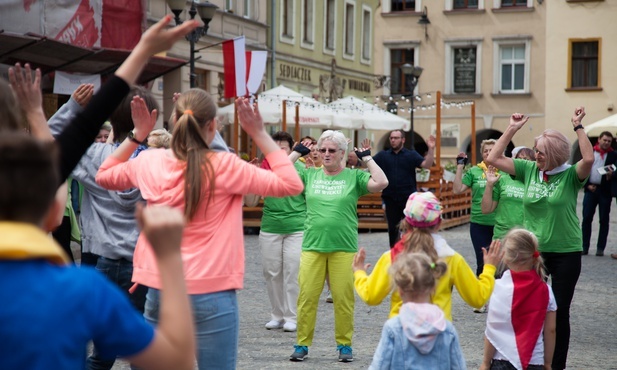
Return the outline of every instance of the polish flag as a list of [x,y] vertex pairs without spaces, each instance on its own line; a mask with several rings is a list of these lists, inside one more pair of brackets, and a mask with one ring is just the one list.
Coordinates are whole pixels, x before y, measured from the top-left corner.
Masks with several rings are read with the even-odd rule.
[[245,50],[245,36],[241,36],[230,40],[224,41],[222,45],[224,62],[224,69],[225,85],[224,98],[230,98],[246,95],[246,67],[247,69]]
[[535,271],[514,272],[507,270],[500,279],[496,280],[494,290],[490,300],[485,335],[498,352],[503,356],[518,370],[526,370],[533,358],[535,364],[542,364],[544,359],[534,352],[542,334],[547,311],[557,308],[549,305],[551,295],[548,286]]
[[230,98],[254,94],[259,88],[264,75],[267,61],[267,51],[245,51],[245,37],[241,36],[234,39],[223,42],[224,69],[225,85],[224,98]]

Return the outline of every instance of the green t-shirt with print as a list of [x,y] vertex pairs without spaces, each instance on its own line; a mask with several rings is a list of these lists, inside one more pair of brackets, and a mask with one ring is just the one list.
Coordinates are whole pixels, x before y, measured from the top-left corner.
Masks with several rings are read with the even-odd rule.
[[540,181],[539,176],[539,170],[535,162],[515,159],[514,163],[517,179],[521,179],[525,185],[525,192],[523,198],[524,223],[525,227],[536,235],[539,241],[539,248],[541,252],[553,252],[562,253],[582,251],[582,236],[579,219],[576,212],[577,198],[579,190],[584,186],[586,179],[582,181],[578,179],[575,165],[560,173],[549,176],[548,182]]
[[328,176],[320,169],[309,168],[301,172],[301,177],[305,185],[305,193],[307,212],[302,250],[325,253],[336,252],[357,252],[358,236],[357,199],[368,193],[367,185],[371,175],[365,172],[346,168],[336,175]]
[[[265,197],[264,201],[263,214],[261,224],[261,231],[276,234],[285,235],[303,231],[306,214],[306,205],[304,192],[298,195],[279,198],[275,197]],[[305,168],[304,164],[297,162],[294,164],[299,174]]]
[[511,228],[523,226],[523,206],[524,184],[520,181],[514,180],[508,173],[502,173],[499,179],[493,188],[492,200],[499,202],[494,212],[495,216],[495,223],[493,235],[493,240],[502,239]]
[[481,208],[481,204],[486,185],[486,178],[483,170],[477,166],[474,166],[469,169],[462,178],[462,183],[471,189],[472,193],[471,218],[471,222],[482,225],[495,225],[495,216],[494,212],[489,214],[483,214]]

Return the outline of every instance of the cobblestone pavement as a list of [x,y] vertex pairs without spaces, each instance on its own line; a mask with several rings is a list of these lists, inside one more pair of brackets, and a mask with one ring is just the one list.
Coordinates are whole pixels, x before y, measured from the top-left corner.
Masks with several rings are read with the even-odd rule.
[[[313,345],[309,349],[309,358],[299,364],[288,360],[295,343],[295,333],[287,333],[280,330],[265,330],[264,325],[270,318],[269,312],[270,308],[263,278],[257,235],[246,235],[246,266],[245,289],[238,293],[240,309],[240,340],[238,354],[238,369],[278,369],[283,368],[316,369],[334,368],[367,369],[370,363],[389,310],[389,299],[376,307],[369,307],[356,297],[355,310],[355,327],[353,341],[354,363],[338,363],[334,337],[333,305],[325,302],[325,292],[321,297]],[[617,209],[611,218],[609,243],[604,257],[595,257],[595,238],[597,234],[597,221],[594,227],[590,256],[583,256],[582,272],[575,293],[571,311],[572,332],[568,362],[568,369],[617,369],[617,261],[610,258],[609,253],[617,253]],[[454,291],[453,296],[453,317],[468,368],[477,369],[481,363],[486,315],[473,313]],[[471,244],[468,224],[444,231],[442,234],[453,248],[463,255],[474,270],[475,260]],[[367,249],[367,262],[374,264],[387,247],[387,234],[383,232],[359,234],[359,244]],[[127,363],[118,363],[114,369],[128,369]],[[579,216],[581,207],[579,198]]]

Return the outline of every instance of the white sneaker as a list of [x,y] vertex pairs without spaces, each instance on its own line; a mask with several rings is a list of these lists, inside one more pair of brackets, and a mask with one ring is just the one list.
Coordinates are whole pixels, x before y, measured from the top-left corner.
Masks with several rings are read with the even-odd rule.
[[478,309],[479,308],[474,308],[473,311],[475,313],[487,313],[488,311],[488,305],[486,305],[482,307]]
[[285,324],[283,326],[283,330],[286,332],[296,332],[297,327],[296,323],[290,322],[285,322]]
[[265,324],[266,329],[270,330],[273,329],[279,329],[283,327],[283,322],[281,321],[276,320],[272,320]]

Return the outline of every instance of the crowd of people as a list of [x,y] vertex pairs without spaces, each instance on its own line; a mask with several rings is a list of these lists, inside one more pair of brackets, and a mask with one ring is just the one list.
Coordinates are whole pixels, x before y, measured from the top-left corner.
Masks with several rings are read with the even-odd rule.
[[[91,85],[82,85],[48,122],[43,114],[39,72],[18,64],[8,72],[11,85],[0,79],[0,243],[0,301],[7,302],[0,310],[0,369],[70,368],[111,369],[117,357],[127,358],[133,365],[145,369],[194,368],[235,369],[238,355],[239,313],[236,291],[243,288],[244,272],[243,204],[264,201],[259,243],[271,314],[264,328],[297,333],[290,361],[305,361],[313,342],[319,298],[327,283],[334,309],[334,334],[339,362],[353,362],[354,307],[355,295],[370,305],[379,305],[388,295],[392,305],[371,365],[371,369],[466,369],[466,365],[452,319],[452,287],[472,309],[487,313],[482,369],[565,369],[570,337],[570,306],[581,269],[581,256],[589,253],[592,222],[596,207],[600,207],[600,230],[595,255],[604,255],[613,187],[617,181],[611,181],[617,156],[612,150],[613,134],[603,131],[594,148],[583,130],[584,107],[576,108],[571,120],[582,158],[570,166],[570,143],[563,133],[549,129],[536,138],[532,149],[523,147],[513,158],[505,156],[506,147],[530,118],[515,112],[501,138],[481,142],[482,161],[463,174],[468,155],[459,153],[453,192],[472,191],[470,238],[476,255],[476,271],[440,234],[442,204],[432,192],[416,192],[415,168],[430,168],[434,161],[435,138],[429,138],[425,155],[404,148],[404,131],[390,132],[390,148],[373,155],[369,139],[350,151],[348,140],[341,131],[325,130],[317,140],[307,136],[297,144],[286,131],[268,135],[257,106],[242,97],[236,100],[240,123],[264,156],[248,163],[228,149],[217,130],[215,99],[202,89],[191,89],[175,96],[170,130],[153,130],[158,116],[158,105],[149,90],[132,86],[150,56],[167,49],[198,25],[193,20],[169,29],[169,15],[148,30],[128,58],[96,94]],[[358,248],[357,201],[362,195],[381,192],[388,225],[388,247],[370,272],[364,248]],[[74,266],[70,240],[81,241],[81,266]],[[582,228],[576,213],[577,193],[585,188]],[[88,342],[94,343],[90,357],[85,356]],[[45,235],[52,232],[57,243]]]

